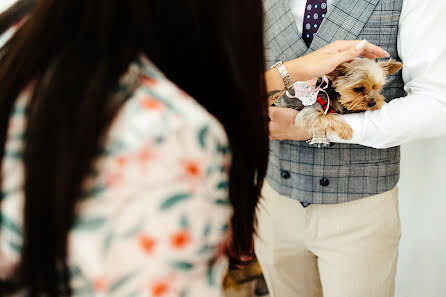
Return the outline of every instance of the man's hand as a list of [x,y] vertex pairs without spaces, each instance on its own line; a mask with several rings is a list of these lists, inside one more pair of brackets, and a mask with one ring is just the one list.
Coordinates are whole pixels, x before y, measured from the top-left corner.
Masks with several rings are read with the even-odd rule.
[[269,124],[270,140],[289,140],[304,141],[312,138],[312,134],[306,130],[295,126],[295,118],[298,113],[296,110],[287,108],[273,107],[269,107],[269,116],[271,120]]

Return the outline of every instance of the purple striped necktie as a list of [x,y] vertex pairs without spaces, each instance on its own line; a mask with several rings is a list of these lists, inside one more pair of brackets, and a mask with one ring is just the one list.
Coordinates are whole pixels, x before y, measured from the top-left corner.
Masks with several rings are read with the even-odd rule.
[[313,39],[314,35],[318,30],[321,24],[327,13],[327,0],[307,0],[304,17],[303,25],[303,29],[302,36],[308,48],[310,46]]

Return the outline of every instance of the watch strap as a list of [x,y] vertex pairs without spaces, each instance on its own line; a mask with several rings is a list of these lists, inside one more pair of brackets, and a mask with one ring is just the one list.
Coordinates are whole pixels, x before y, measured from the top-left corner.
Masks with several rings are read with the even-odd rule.
[[287,90],[290,90],[293,86],[293,82],[285,66],[284,66],[282,61],[279,61],[270,68],[277,68],[282,78],[284,83]]

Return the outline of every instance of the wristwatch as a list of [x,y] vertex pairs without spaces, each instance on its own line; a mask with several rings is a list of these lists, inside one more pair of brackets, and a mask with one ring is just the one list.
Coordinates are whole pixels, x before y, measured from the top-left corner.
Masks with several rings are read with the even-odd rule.
[[313,131],[313,138],[307,141],[308,145],[311,147],[321,148],[325,148],[330,146],[330,142],[326,135],[326,132],[322,131]]
[[284,82],[286,89],[289,90],[293,87],[293,82],[285,66],[284,66],[282,61],[279,61],[270,68],[277,68]]

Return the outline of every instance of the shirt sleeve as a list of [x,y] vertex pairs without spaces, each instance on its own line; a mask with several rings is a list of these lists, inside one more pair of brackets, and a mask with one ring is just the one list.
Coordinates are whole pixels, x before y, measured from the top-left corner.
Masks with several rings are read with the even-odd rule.
[[446,1],[427,1],[405,0],[399,26],[398,43],[398,52],[404,65],[403,70],[403,77],[407,97],[394,99],[377,111],[368,111],[356,114],[342,115],[343,119],[354,129],[353,139],[347,141],[340,139],[338,135],[328,136],[332,142],[351,143],[377,148],[387,148],[404,144],[417,139],[437,137],[446,134],[446,80],[445,76],[446,62],[446,39],[442,37],[446,26],[446,18],[442,15],[446,9]]
[[204,124],[196,127],[187,123],[181,128],[162,139],[157,139],[147,144],[147,150],[134,153],[136,161],[127,163],[126,181],[123,188],[119,190],[119,177],[114,187],[120,191],[124,200],[117,212],[109,218],[113,225],[109,234],[104,234],[104,246],[106,250],[104,262],[105,270],[101,280],[107,296],[123,296],[186,297],[203,296],[216,297],[222,294],[221,282],[226,268],[226,259],[219,254],[219,246],[226,237],[227,229],[231,212],[228,199],[228,179],[229,151],[226,139],[221,133],[215,133],[215,126]]

